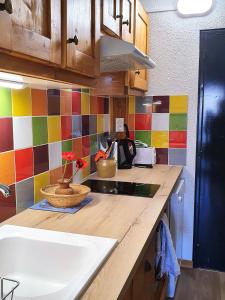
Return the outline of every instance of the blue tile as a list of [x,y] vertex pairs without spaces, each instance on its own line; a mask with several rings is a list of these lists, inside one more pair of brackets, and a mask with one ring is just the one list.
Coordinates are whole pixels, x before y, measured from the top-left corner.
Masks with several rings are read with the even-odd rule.
[[97,116],[95,115],[90,115],[89,118],[89,134],[96,134],[97,132]]
[[86,136],[89,135],[89,115],[83,115],[82,118],[82,136]]
[[83,136],[82,135],[82,119],[80,115],[78,116],[73,116],[72,119],[72,137],[74,138]]
[[169,164],[172,165],[186,165],[186,161],[187,151],[186,149],[169,149]]
[[28,208],[34,204],[34,178],[30,178],[23,181],[16,183],[16,205],[17,213],[18,213]]
[[151,96],[141,97],[143,96],[137,96],[136,98],[135,105],[136,113],[151,113],[152,111],[152,103],[153,97]]

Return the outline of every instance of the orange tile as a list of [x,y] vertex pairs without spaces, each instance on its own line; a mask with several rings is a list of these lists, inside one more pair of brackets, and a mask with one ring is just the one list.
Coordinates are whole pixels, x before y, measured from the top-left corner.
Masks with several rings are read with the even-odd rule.
[[97,96],[91,96],[90,99],[90,114],[97,114],[98,112],[98,103]]
[[41,90],[33,89],[31,90],[32,104],[32,115],[34,116],[38,116],[45,115],[45,116],[48,114],[47,109],[47,91],[45,90]]
[[50,170],[50,184],[56,184],[58,179],[60,179],[62,176],[62,167],[59,167],[59,168],[52,170]]
[[72,147],[74,153],[75,153],[77,157],[81,158],[82,156],[82,138],[75,138],[77,139],[73,139],[73,147],[72,145],[73,149]]
[[128,126],[129,130],[134,130],[135,128],[135,115],[133,114],[129,114],[128,117]]
[[61,90],[60,93],[60,107],[61,115],[71,115],[72,113],[72,90],[68,89],[69,90]]
[[0,181],[1,183],[9,185],[15,182],[15,178],[14,159],[14,151],[9,151],[11,152],[5,152],[0,154]]

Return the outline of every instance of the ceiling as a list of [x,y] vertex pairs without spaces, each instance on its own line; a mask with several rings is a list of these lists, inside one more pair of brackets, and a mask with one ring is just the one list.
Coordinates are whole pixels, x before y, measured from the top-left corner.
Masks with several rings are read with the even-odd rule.
[[176,10],[177,0],[141,0],[142,3],[146,11],[149,12],[161,11],[170,10]]

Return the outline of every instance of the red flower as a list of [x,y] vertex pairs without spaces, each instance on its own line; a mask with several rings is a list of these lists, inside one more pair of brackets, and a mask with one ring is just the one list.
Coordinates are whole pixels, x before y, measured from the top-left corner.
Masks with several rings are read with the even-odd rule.
[[99,161],[99,159],[107,159],[108,155],[102,150],[99,150],[96,155],[95,158],[95,162]]
[[88,165],[87,161],[80,158],[79,157],[76,161],[76,167],[79,171],[81,169],[85,169]]
[[76,157],[74,153],[72,152],[63,152],[62,154],[62,158],[67,161],[71,161],[76,160]]

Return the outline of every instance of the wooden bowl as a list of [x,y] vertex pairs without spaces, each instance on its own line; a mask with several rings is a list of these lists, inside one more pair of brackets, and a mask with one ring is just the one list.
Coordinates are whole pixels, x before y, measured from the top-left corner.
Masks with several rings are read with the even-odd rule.
[[42,194],[45,198],[52,206],[60,208],[64,208],[73,207],[80,204],[88,194],[91,191],[90,188],[84,185],[74,184],[70,184],[70,187],[74,190],[74,194],[69,195],[65,195],[55,194],[55,190],[57,189],[59,185],[57,184],[53,184],[55,185],[49,185],[42,188],[40,190]]

